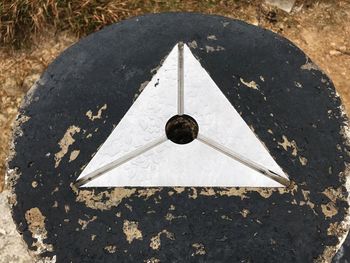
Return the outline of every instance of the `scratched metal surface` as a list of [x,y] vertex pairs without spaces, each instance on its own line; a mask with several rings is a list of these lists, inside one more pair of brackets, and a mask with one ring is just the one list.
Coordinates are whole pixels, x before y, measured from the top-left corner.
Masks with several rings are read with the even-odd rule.
[[[346,165],[349,160],[345,119],[341,107],[341,102],[334,89],[332,82],[292,43],[269,31],[224,17],[177,13],[144,16],[125,21],[107,28],[86,38],[67,50],[53,62],[27,97],[18,120],[9,175],[12,186],[13,217],[29,248],[40,258],[54,259],[58,262],[295,262],[329,261],[339,246],[339,238],[347,233],[348,194],[345,187]],[[161,61],[179,41],[184,41],[223,93],[294,183],[290,189],[245,188],[166,188],[105,188],[77,189],[73,185],[83,168],[128,110],[146,81],[150,81]]]

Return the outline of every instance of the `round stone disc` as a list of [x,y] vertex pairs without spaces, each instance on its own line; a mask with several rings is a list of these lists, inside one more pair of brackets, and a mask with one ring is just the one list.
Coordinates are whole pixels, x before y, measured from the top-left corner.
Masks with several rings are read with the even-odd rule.
[[[65,51],[53,62],[28,94],[18,117],[11,160],[9,164],[8,178],[12,188],[11,200],[14,219],[23,238],[37,257],[58,262],[306,262],[330,260],[340,245],[348,230],[348,208],[346,183],[348,152],[347,120],[342,110],[342,105],[331,81],[305,54],[289,41],[272,32],[239,21],[217,16],[183,13],[172,13],[141,16],[112,25],[83,39]],[[75,184],[80,174],[125,115],[143,93],[143,88],[157,73],[171,51],[179,43],[183,43],[193,55],[285,174],[289,175],[290,187],[185,187],[79,187]],[[209,169],[208,176],[220,176],[221,171]],[[198,135],[191,130],[189,139],[180,143],[192,141]],[[190,174],[194,177],[204,168],[200,166]],[[163,177],[176,176],[176,172],[170,170]],[[203,126],[199,122],[199,135]]]

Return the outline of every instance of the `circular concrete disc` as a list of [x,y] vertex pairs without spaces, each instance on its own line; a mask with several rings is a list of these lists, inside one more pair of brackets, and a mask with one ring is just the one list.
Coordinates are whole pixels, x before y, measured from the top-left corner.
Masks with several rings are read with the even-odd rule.
[[[19,116],[14,141],[13,154],[8,175],[12,188],[13,217],[26,243],[38,256],[62,262],[305,262],[329,260],[335,253],[347,231],[348,208],[346,182],[348,155],[346,120],[332,82],[307,56],[289,41],[269,31],[233,19],[197,14],[173,13],[141,16],[108,27],[85,38],[65,51],[55,60],[28,94]],[[110,188],[76,188],[74,183],[83,169],[131,106],[144,85],[150,80],[173,47],[180,41],[185,43],[226,97],[268,150],[270,154],[292,181],[291,188],[233,188],[225,187],[203,188],[198,187]]]

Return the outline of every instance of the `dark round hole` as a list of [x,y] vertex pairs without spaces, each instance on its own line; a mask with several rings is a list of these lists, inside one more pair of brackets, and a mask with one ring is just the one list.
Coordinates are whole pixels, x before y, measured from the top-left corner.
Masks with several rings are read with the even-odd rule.
[[186,144],[191,142],[195,139],[197,138],[199,128],[197,123],[191,116],[185,115],[176,115],[171,118],[168,121],[165,128],[166,134],[168,139],[177,144]]

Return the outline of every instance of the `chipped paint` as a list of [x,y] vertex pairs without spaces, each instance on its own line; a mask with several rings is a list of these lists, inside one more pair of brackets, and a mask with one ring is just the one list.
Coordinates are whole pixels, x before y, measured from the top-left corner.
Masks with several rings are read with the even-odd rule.
[[214,47],[206,45],[205,48],[207,53],[216,52],[225,50],[225,48],[221,46],[218,46]]
[[322,192],[325,196],[329,198],[329,200],[335,203],[337,199],[342,200],[344,200],[344,196],[343,191],[341,187],[336,189],[332,188],[333,187],[328,187]]
[[145,88],[148,84],[149,82],[150,81],[145,81],[142,83],[141,84],[138,90],[138,91],[134,96],[134,97],[133,101],[135,101]]
[[146,200],[151,197],[155,195],[155,194],[160,192],[163,188],[159,187],[160,188],[155,188],[139,189],[137,192],[137,196],[142,198]]
[[97,119],[101,119],[103,111],[105,111],[107,108],[107,104],[104,104],[98,111],[95,115],[94,115],[92,111],[90,109],[87,113],[86,111],[86,116],[92,121],[96,120]]
[[70,155],[69,162],[71,162],[75,160],[78,156],[80,152],[80,150],[73,150]]
[[221,215],[221,218],[224,220],[232,221],[232,220],[229,216],[225,215]]
[[87,220],[80,219],[78,220],[79,226],[80,224],[82,228],[80,229],[84,230],[86,229],[89,223],[94,221],[98,218],[95,216],[94,215],[91,219]]
[[288,150],[290,147],[292,151],[292,155],[295,156],[297,155],[298,149],[296,142],[294,140],[290,141],[288,139],[285,135],[282,136],[283,140],[283,141],[277,143],[281,146],[282,146],[285,151],[289,151]]
[[207,38],[209,40],[217,40],[217,37],[214,35],[208,35]]
[[216,195],[216,193],[214,189],[212,188],[205,188],[201,190],[200,195],[207,196],[212,196]]
[[327,230],[327,234],[330,236],[337,236],[338,234],[339,226],[338,222],[333,222],[335,223],[330,223],[330,224]]
[[239,213],[245,218],[246,218],[250,212],[248,209],[244,209]]
[[129,244],[135,240],[142,240],[143,238],[142,233],[138,228],[138,222],[126,220],[124,220],[123,227],[123,231]]
[[248,198],[246,194],[248,191],[248,189],[246,188],[226,188],[228,189],[218,191],[218,194],[221,196],[237,196],[241,198],[241,200]]
[[171,240],[175,240],[174,234],[166,230],[160,231],[157,235],[152,237],[150,241],[150,247],[154,250],[159,250],[159,249],[161,245],[161,238],[160,240],[161,235],[165,235],[165,237]]
[[199,255],[205,255],[206,253],[206,251],[204,245],[201,243],[196,243],[192,244],[192,246],[194,249],[195,250],[193,254],[192,252],[192,256]]
[[174,188],[173,188],[177,194],[180,194],[185,191],[185,188],[183,187],[176,187]]
[[39,254],[48,251],[52,251],[53,249],[52,245],[44,243],[44,241],[47,237],[47,232],[45,226],[45,215],[44,217],[39,209],[40,208],[35,207],[26,211],[25,216],[26,221],[28,225],[28,228],[31,233],[33,238],[37,240],[32,245],[36,247],[36,254]]
[[161,262],[158,258],[152,257],[152,258],[144,260],[144,263],[160,263]]
[[74,125],[69,127],[63,137],[58,144],[59,144],[61,150],[55,154],[55,167],[57,168],[60,163],[62,159],[68,151],[69,146],[73,144],[75,141],[75,139],[73,137],[75,134],[80,132],[80,128]]
[[165,217],[164,217],[167,221],[171,221],[177,219],[185,218],[186,220],[187,216],[185,215],[175,216],[171,213],[167,213]]
[[259,189],[258,192],[263,198],[269,198],[273,193],[274,192],[273,189],[269,189],[265,188],[266,189]]
[[187,43],[190,48],[195,49],[198,47],[197,43],[194,39],[192,42],[189,42]]
[[299,88],[303,88],[302,84],[296,81],[295,80],[294,85]]
[[338,210],[333,202],[329,202],[329,203],[325,205],[326,204],[322,204],[321,207],[322,211],[326,218],[327,217],[331,218],[338,213]]
[[258,86],[259,87],[257,83],[254,81],[249,81],[251,82],[246,81],[242,78],[240,78],[241,83],[245,85],[245,86],[253,89],[258,90]]
[[299,156],[299,163],[300,161],[301,165],[306,166],[308,161],[307,158],[303,157],[304,156]]
[[197,199],[198,196],[197,189],[193,187],[191,187],[191,192],[188,196],[190,197],[188,198]]
[[118,206],[123,199],[129,197],[136,192],[136,189],[132,189],[118,188],[114,189],[111,191],[104,191],[98,194],[95,194],[94,190],[82,190],[78,189],[72,185],[72,189],[76,194],[76,201],[80,202],[84,202],[86,206],[93,209],[104,210],[108,210],[112,207]]
[[300,67],[302,70],[320,70],[318,66],[317,65],[313,63],[308,61],[308,60],[307,58],[307,62]]
[[104,250],[109,253],[111,254],[116,252],[117,251],[117,247],[114,245],[110,245],[105,247],[104,246]]

